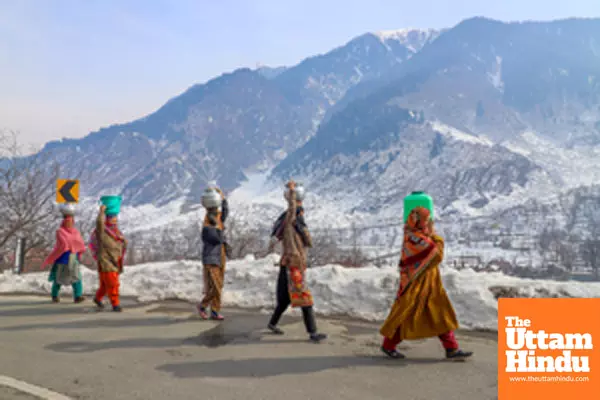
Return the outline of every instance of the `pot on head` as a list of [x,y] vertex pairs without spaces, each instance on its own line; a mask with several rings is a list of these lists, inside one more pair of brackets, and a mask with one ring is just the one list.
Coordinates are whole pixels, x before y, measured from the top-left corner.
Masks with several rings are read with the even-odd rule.
[[[296,200],[299,201],[303,201],[305,197],[306,191],[305,187],[300,183],[296,183],[295,191],[296,195]],[[284,198],[288,198],[289,193],[289,189],[285,188],[287,189],[284,192]]]
[[422,191],[415,191],[410,194],[404,198],[404,211],[403,220],[405,224],[408,219],[408,217],[413,209],[417,207],[423,207],[430,211],[430,219],[434,220],[434,203],[432,197]]
[[216,190],[212,188],[207,188],[204,192],[201,198],[201,203],[206,209],[217,208],[221,207],[222,203],[222,199],[220,194]]
[[74,216],[76,211],[75,206],[74,204],[70,203],[64,203],[66,204],[62,204],[59,206],[59,210],[63,216]]
[[105,215],[119,215],[122,201],[122,196],[112,195],[105,195],[107,196],[102,196],[100,200],[103,205],[106,206]]

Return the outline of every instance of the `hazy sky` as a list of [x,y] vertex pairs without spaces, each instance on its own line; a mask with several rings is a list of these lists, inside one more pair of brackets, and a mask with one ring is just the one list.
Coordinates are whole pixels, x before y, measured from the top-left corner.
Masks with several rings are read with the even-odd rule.
[[412,27],[421,28],[449,27],[470,16],[483,16],[508,21],[531,19],[544,20],[574,16],[585,17],[600,17],[600,0],[392,0],[388,1],[316,0],[289,1],[275,0],[0,0],[0,128],[19,130],[22,142],[39,144],[61,137],[79,137],[104,126],[135,119],[150,113],[190,86],[242,66],[255,67],[257,63],[275,66],[294,64],[307,56],[325,52],[364,32]]

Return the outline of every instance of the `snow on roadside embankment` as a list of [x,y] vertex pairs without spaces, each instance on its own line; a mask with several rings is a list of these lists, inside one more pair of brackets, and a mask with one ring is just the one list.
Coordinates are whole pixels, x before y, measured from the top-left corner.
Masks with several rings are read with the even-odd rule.
[[[497,273],[479,273],[469,270],[458,271],[447,267],[442,269],[443,280],[463,328],[496,330],[497,324],[497,296],[510,297],[600,297],[600,283],[560,282],[514,278]],[[378,322],[384,319],[393,300],[397,287],[398,273],[395,267],[382,268],[370,267],[351,269],[333,265],[310,269],[306,278],[315,298],[315,310],[322,315],[344,315]],[[174,261],[130,266],[121,277],[121,295],[133,296],[142,301],[150,301],[175,298],[190,301],[198,301],[202,295],[202,272],[200,263],[189,261]],[[275,287],[278,270],[274,265],[278,256],[271,256],[257,261],[251,258],[229,262],[226,272],[226,285],[224,291],[224,305],[248,308],[273,308],[275,299]],[[21,293],[48,294],[50,290],[47,273],[34,273],[20,276],[7,272],[0,275],[0,293]],[[90,295],[97,287],[97,273],[86,269],[83,271],[84,291]],[[70,288],[65,288],[65,293],[70,292]]]

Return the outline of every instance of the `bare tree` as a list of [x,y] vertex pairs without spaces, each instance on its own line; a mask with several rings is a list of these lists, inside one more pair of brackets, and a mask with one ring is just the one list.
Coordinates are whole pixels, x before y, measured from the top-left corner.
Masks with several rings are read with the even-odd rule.
[[351,258],[351,262],[353,265],[357,265],[360,252],[358,241],[359,241],[359,230],[355,223],[356,222],[352,222],[351,227],[351,235],[352,245]]
[[227,221],[226,226],[226,234],[227,240],[232,250],[231,258],[235,259],[242,258],[247,255],[252,254],[257,256],[266,254],[268,236],[267,232],[261,232],[260,230],[249,227],[244,227],[239,220],[234,217],[230,217]]
[[53,198],[54,194],[54,184],[59,175],[59,166],[51,160],[50,155],[46,153],[42,153],[26,156],[19,147],[16,132],[1,132],[0,133],[0,217],[3,222],[0,226],[0,253],[6,253],[11,251],[17,237],[28,237],[27,251],[35,248],[45,249],[50,246],[53,238],[52,230],[48,228],[54,214]]
[[581,245],[581,251],[583,259],[586,264],[593,272],[596,279],[600,279],[600,219],[588,218],[588,221],[590,229],[590,234],[586,240],[585,239]]
[[600,239],[596,238],[588,238],[583,242],[581,246],[581,250],[584,261],[587,265],[593,272],[596,279],[600,279]]
[[200,260],[201,258],[203,244],[202,241],[202,228],[196,224],[191,224],[185,228],[182,233],[183,235],[182,241],[183,245],[182,254],[183,258],[190,260]]
[[[588,226],[588,235],[581,245],[581,251],[583,260],[588,267],[592,270],[596,279],[600,279],[600,213],[598,208],[593,209],[589,207],[585,212],[586,221]],[[597,208],[600,205],[596,205]]]
[[333,263],[336,261],[340,250],[329,229],[324,229],[313,233],[312,238],[313,246],[308,253],[308,261],[310,266],[323,265]]
[[130,238],[127,242],[127,251],[125,257],[125,265],[132,266],[130,265],[135,265],[138,261],[138,254],[137,244],[135,240],[130,240]]
[[172,229],[164,229],[161,234],[161,245],[156,255],[157,257],[157,261],[164,261],[178,259],[182,259],[181,248],[181,244],[177,241],[175,236],[176,232]]

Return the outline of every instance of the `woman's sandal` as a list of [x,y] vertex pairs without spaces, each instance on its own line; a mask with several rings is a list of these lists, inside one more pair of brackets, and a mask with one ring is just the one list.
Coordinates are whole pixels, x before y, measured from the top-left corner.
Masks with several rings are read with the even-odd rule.
[[211,311],[211,315],[210,318],[211,320],[222,321],[225,319],[220,313],[213,311]]
[[390,350],[386,349],[383,347],[381,347],[381,351],[389,357],[391,358],[398,359],[404,359],[405,357],[403,354],[394,349],[395,350]]
[[208,314],[207,313],[205,308],[199,305],[197,305],[197,310],[200,317],[200,318],[204,320],[208,320],[209,318]]

